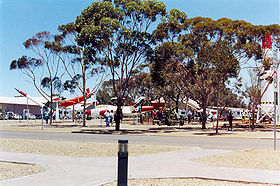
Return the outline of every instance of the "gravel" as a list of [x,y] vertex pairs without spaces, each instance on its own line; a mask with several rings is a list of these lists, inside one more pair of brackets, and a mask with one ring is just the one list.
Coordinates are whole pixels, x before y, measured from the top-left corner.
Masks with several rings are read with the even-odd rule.
[[243,151],[237,151],[222,155],[215,155],[210,157],[198,159],[193,160],[196,162],[214,166],[224,167],[241,168],[261,169],[274,170],[280,171],[280,151],[258,150],[247,150]]
[[42,166],[34,164],[30,164],[13,162],[5,162],[1,161],[0,164],[0,180],[10,179],[13,178],[30,175],[39,173],[45,171],[45,170]]
[[[117,148],[117,144],[105,144],[88,142],[66,141],[37,140],[17,139],[0,138],[0,151],[10,152],[33,153],[37,154],[54,155],[60,156],[83,157],[109,157],[116,156],[118,151]],[[128,145],[129,156],[137,156],[145,154],[173,151],[186,149],[186,147],[162,146],[135,145]]]
[[[169,185],[176,186],[186,185],[189,186],[215,186],[223,186],[227,185],[234,186],[254,186],[273,185],[271,184],[264,184],[241,182],[234,181],[230,181],[214,180],[210,179],[190,178],[160,178],[158,179],[132,179],[128,180],[128,185],[131,186],[140,186],[138,185],[145,186],[171,186]],[[110,183],[102,185],[104,186],[113,186],[117,185],[117,181]]]
[[[35,140],[17,139],[0,138],[0,151],[10,152],[31,153],[49,155],[67,156],[76,157],[102,157],[117,156],[117,144],[103,144],[86,142],[66,141]],[[7,179],[29,175],[38,173],[44,171],[44,168],[38,165],[33,164],[5,162],[0,162],[0,180]],[[128,148],[129,152],[129,156],[139,156],[139,155],[178,150],[187,149],[184,147],[156,146],[137,145],[129,145]]]

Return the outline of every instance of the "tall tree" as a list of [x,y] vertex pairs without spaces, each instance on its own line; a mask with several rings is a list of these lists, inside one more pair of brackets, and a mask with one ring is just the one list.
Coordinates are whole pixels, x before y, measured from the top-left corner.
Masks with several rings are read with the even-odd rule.
[[36,89],[45,99],[50,101],[50,124],[52,124],[52,120],[53,108],[52,110],[53,102],[53,95],[61,93],[62,89],[61,79],[64,74],[64,71],[60,69],[61,65],[61,61],[45,44],[49,42],[53,42],[57,39],[48,32],[40,32],[31,38],[25,41],[23,44],[25,48],[31,50],[38,58],[26,57],[28,56],[23,56],[17,60],[13,60],[10,65],[10,70],[18,69],[22,70],[23,73],[30,78],[33,84]]
[[88,47],[92,54],[99,57],[100,63],[109,67],[113,84],[114,94],[117,99],[117,111],[116,130],[120,130],[120,114],[123,103],[123,98],[126,97],[128,88],[128,82],[134,69],[142,63],[146,54],[151,48],[154,41],[151,33],[149,33],[149,29],[153,23],[166,14],[166,7],[162,2],[158,2],[154,0],[146,0],[142,1],[138,0],[116,0],[112,2],[103,0],[102,2],[94,2],[89,7],[82,11],[81,15],[77,17],[75,22],[76,30],[78,33],[77,40],[79,45],[82,46]]
[[[216,21],[209,18],[195,17],[196,18],[187,19],[182,23],[176,21],[175,27],[172,20],[158,26],[157,32],[159,37],[161,40],[170,39],[170,33],[176,37],[172,37],[172,42],[179,43],[176,54],[184,59],[181,62],[185,63],[185,74],[186,80],[183,81],[187,83],[186,87],[190,95],[201,103],[203,110],[202,128],[205,128],[206,118],[206,108],[209,100],[209,96],[214,92],[214,89],[217,84],[222,84],[224,80],[233,75],[230,71],[234,70],[236,75],[238,69],[235,62],[239,60],[240,66],[247,63],[252,57],[258,58],[261,56],[259,44],[261,38],[268,33],[273,33],[274,37],[279,32],[278,25],[264,26],[255,26],[244,21],[234,20],[223,18]],[[223,73],[228,77],[219,83],[218,81],[220,76],[216,74],[217,70],[214,70],[215,64],[218,70],[216,59],[220,58],[218,61],[222,62],[220,54],[223,54],[228,63],[233,69],[226,67],[229,72]],[[231,59],[225,54],[229,53],[234,61],[235,65],[231,65]],[[219,47],[219,45],[226,46],[225,48]],[[223,52],[216,53],[223,50]],[[211,49],[212,53],[209,52]]]
[[96,95],[96,99],[99,104],[113,104],[112,100],[113,96],[113,92],[112,81],[110,80],[106,81],[104,81],[102,85],[99,90],[98,90]]
[[[76,38],[77,34],[74,23],[70,23],[68,24],[59,26],[59,30],[61,34],[55,36],[56,40],[51,42],[46,42],[46,47],[52,51],[60,60],[63,68],[68,76],[68,80],[64,82],[63,86],[65,90],[70,90],[71,93],[73,93],[77,90],[82,93],[83,97],[83,122],[82,126],[85,127],[86,123],[85,117],[86,103],[90,96],[96,93],[103,81],[103,77],[105,76],[104,69],[98,65],[96,65],[97,59],[89,53],[89,49],[86,47],[82,47],[78,45]],[[95,82],[90,88],[90,92],[85,91],[88,87],[87,82],[89,78],[94,78]]]

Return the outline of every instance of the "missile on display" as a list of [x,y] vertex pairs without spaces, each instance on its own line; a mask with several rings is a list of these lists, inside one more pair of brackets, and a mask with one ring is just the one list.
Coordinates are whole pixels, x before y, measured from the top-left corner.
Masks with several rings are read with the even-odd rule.
[[36,101],[34,99],[24,92],[19,90],[16,88],[14,89],[19,93],[32,101],[41,107],[47,108],[45,107],[47,106],[41,103],[39,103]]
[[[70,106],[75,105],[84,101],[84,96],[79,96],[81,97],[77,97],[72,99],[66,100],[61,102],[60,105],[57,106],[61,107],[66,107]],[[92,92],[91,94],[89,89],[87,89],[85,95],[86,99],[89,99],[93,94]]]

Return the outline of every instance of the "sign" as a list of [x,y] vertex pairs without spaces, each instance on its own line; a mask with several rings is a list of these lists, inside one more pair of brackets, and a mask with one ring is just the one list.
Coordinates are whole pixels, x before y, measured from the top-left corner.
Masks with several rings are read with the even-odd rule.
[[278,49],[274,49],[276,50],[273,50],[273,66],[274,70],[277,70],[279,66],[278,53]]
[[278,72],[274,71],[273,76],[273,80],[275,89],[277,89],[278,80],[277,73]]

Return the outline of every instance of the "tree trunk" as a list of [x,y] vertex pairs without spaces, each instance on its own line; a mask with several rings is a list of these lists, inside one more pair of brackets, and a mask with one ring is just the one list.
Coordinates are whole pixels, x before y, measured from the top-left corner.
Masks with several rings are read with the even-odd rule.
[[206,129],[206,122],[207,118],[206,109],[207,108],[206,104],[203,104],[203,108],[202,119],[202,129]]
[[49,117],[50,115],[50,125],[52,125],[53,119],[53,84],[52,79],[51,77],[50,91],[50,112]]
[[85,73],[83,69],[83,97],[84,101],[83,110],[83,122],[82,127],[86,127],[86,120],[85,116],[86,104],[86,99],[87,99],[85,94],[86,92],[86,88]]
[[120,126],[121,116],[122,111],[121,113],[122,102],[120,101],[123,101],[119,98],[117,98],[117,103],[118,101],[117,105],[116,118],[115,119],[116,125],[115,130],[118,131],[120,130]]
[[85,116],[86,106],[86,99],[84,98],[83,112],[83,125],[81,126],[86,127],[86,120]]
[[253,105],[252,116],[252,120],[251,125],[252,123],[251,128],[251,130],[254,131],[255,127],[255,107],[257,106]]
[[72,122],[75,122],[75,109],[73,104],[72,117]]
[[116,112],[116,116],[115,120],[116,124],[115,126],[115,130],[118,131],[120,130],[120,125],[121,111],[120,113],[121,108],[118,107]]
[[219,122],[220,110],[220,106],[219,102],[220,98],[220,92],[218,88],[218,92],[216,93],[218,93],[217,98],[217,114],[216,129],[216,134],[218,134],[218,126]]
[[177,114],[179,110],[179,101],[180,93],[179,93],[176,98],[176,103],[175,101],[176,107],[175,107]]

